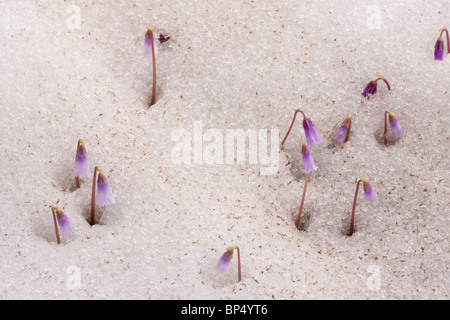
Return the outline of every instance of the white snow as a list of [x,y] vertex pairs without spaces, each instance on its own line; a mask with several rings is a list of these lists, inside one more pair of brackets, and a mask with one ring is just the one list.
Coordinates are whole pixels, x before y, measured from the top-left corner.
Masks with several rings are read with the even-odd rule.
[[[433,60],[433,49],[441,27],[450,28],[450,1],[294,1],[213,0],[193,1],[158,0],[144,1],[20,1],[0,2],[0,180],[0,299],[449,299],[449,198],[450,54],[441,61]],[[174,161],[173,151],[177,144],[171,137],[179,129],[194,140],[195,123],[202,123],[202,133],[220,133],[225,141],[227,130],[278,130],[280,143],[298,107],[313,121],[325,142],[310,149],[318,169],[310,175],[303,214],[308,223],[301,231],[294,227],[304,185],[300,138],[303,134],[300,116],[279,156],[277,174],[261,175],[261,163],[230,164],[225,161],[209,165],[200,157],[187,163]],[[89,226],[91,180],[83,180],[78,191],[72,176],[77,140],[84,139],[91,167],[102,167],[114,193],[117,203],[97,210],[98,225]],[[149,108],[152,79],[152,61],[143,55],[143,36],[149,24],[155,35],[168,34],[172,39],[158,47],[157,63],[157,103]],[[347,236],[356,181],[368,177],[379,198],[374,204],[365,201],[361,188],[356,209],[356,232],[351,238]],[[73,222],[75,235],[57,245],[50,206],[60,206]],[[234,256],[227,275],[216,274],[214,265],[228,246],[240,246],[243,280],[237,284],[237,262]],[[406,134],[385,147],[382,137],[385,110],[394,111]],[[392,88],[390,93],[381,81],[376,95],[367,102],[360,96],[366,84],[379,73],[387,78]],[[333,140],[338,128],[350,112],[353,116],[351,139],[344,145]],[[211,142],[206,138],[201,151]]]

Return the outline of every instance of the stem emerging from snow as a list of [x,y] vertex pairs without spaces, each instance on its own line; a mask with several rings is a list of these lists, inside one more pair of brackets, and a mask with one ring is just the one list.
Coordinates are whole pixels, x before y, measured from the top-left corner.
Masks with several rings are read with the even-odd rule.
[[155,51],[155,42],[153,33],[151,29],[149,27],[148,30],[150,35],[151,47],[152,51],[153,71],[153,77],[152,96],[150,106],[152,106],[156,101],[156,70]]
[[55,210],[57,209],[54,207],[51,208],[54,222],[55,232],[57,240],[58,245],[59,244],[61,243],[59,234],[57,222]]
[[354,230],[354,224],[355,210],[356,206],[357,198],[359,187],[360,182],[364,180],[359,180],[357,183],[354,199],[353,203],[352,212],[350,227],[350,230],[348,235],[350,236],[353,234]]
[[92,187],[91,206],[90,226],[94,225],[95,215],[95,199],[96,185],[97,171],[97,167],[95,167],[94,170]]
[[308,182],[309,178],[309,173],[307,173],[305,177],[305,183],[302,198],[300,207],[298,215],[296,222],[296,226],[298,230],[299,226],[299,225],[303,208],[306,192]]
[[241,280],[241,267],[240,256],[240,252],[239,247],[236,247],[237,251],[238,268],[238,282],[242,281]]

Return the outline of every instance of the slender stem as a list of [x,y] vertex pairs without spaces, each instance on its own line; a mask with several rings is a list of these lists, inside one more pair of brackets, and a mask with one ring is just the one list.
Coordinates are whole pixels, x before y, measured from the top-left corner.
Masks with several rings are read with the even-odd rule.
[[241,267],[240,256],[240,252],[239,247],[236,247],[237,251],[238,268],[238,282],[242,281],[241,280]]
[[353,233],[354,229],[354,222],[355,210],[356,206],[357,198],[359,187],[359,185],[362,180],[359,180],[357,183],[354,199],[353,203],[352,212],[350,227],[349,235],[350,237]]
[[156,97],[156,70],[155,51],[155,43],[153,33],[151,29],[149,29],[151,41],[152,45],[151,44],[152,52],[153,70],[153,80],[152,97],[150,105],[151,107],[154,103],[155,105]]
[[55,232],[57,240],[58,245],[59,244],[61,243],[57,224],[56,216],[54,208],[51,208],[54,222]]
[[295,121],[297,113],[301,112],[303,116],[305,119],[305,115],[303,111],[298,109],[297,109],[294,114],[293,119],[286,135],[281,144],[281,145],[285,145],[284,144],[286,140],[289,135]]
[[94,225],[95,211],[95,201],[96,183],[97,171],[97,167],[95,167],[94,170],[92,188],[91,207],[91,211],[90,224],[91,226]]
[[386,78],[383,77],[377,74],[378,78],[374,81],[377,82],[379,80],[383,80],[387,86],[389,91],[390,89],[391,91],[391,88]]
[[303,208],[306,192],[308,182],[309,178],[309,173],[307,173],[305,177],[305,183],[302,198],[300,207],[298,215],[296,222],[296,227],[299,228],[299,225]]
[[387,111],[385,111],[385,122],[384,137],[384,144],[387,145],[387,121],[389,112]]
[[444,31],[446,32],[447,44],[447,50],[450,55],[450,45],[449,34],[447,28],[443,28],[441,31],[439,39],[440,38],[441,38]]
[[[78,155],[81,142],[81,139],[78,140],[78,141],[75,160],[75,162]],[[76,176],[75,179],[76,187],[79,188],[80,188],[80,185],[79,176]]]
[[344,143],[346,143],[348,141],[351,128],[352,119],[351,121],[351,118],[348,124],[348,127],[345,138]]

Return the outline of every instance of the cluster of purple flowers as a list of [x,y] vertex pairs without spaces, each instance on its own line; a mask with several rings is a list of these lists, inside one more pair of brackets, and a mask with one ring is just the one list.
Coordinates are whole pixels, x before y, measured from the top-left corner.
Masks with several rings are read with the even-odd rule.
[[[97,189],[97,195],[96,204],[101,207],[115,203],[115,198],[109,183],[103,171],[99,168],[95,166],[94,173],[94,177],[92,195],[92,201],[94,204],[95,193],[95,189]],[[75,159],[75,165],[71,176],[76,179],[77,188],[80,188],[79,179],[87,178],[91,176],[89,162],[84,141],[79,138]],[[73,233],[73,226],[70,219],[68,217],[59,207],[52,207],[52,212],[54,216],[55,230],[58,243],[60,243],[60,240],[57,225],[58,224],[64,239],[68,239]],[[91,224],[93,224],[94,205],[91,205]],[[97,174],[98,171],[98,176],[97,181],[95,181]]]

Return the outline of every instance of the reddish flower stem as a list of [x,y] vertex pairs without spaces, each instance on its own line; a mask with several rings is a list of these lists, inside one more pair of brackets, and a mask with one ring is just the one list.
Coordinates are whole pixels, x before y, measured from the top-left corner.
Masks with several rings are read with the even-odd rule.
[[[78,155],[79,150],[81,142],[81,139],[78,140],[78,141],[75,160],[75,162]],[[79,188],[80,188],[80,185],[79,176],[77,176],[75,177],[76,187]]]
[[241,267],[240,256],[240,252],[239,247],[236,247],[237,251],[238,268],[238,282],[242,281],[241,280]]
[[355,210],[356,206],[357,198],[359,187],[359,185],[362,180],[359,180],[357,183],[354,199],[353,203],[352,212],[350,227],[350,230],[348,235],[350,236],[353,234],[354,230],[354,224]]
[[344,142],[345,143],[348,141],[351,128],[351,123],[352,123],[351,119],[350,119],[347,130]]
[[56,216],[54,208],[51,208],[54,222],[55,232],[57,240],[58,245],[59,244],[61,243],[58,229]]
[[148,30],[150,34],[150,38],[152,51],[153,71],[153,77],[152,96],[150,106],[152,106],[156,101],[156,67],[155,54],[155,50],[154,46],[155,46],[154,36],[152,30],[149,28]]
[[307,173],[305,177],[305,183],[302,198],[300,207],[297,219],[295,224],[298,230],[300,221],[303,208],[306,192],[308,182],[309,178],[309,173]]
[[295,121],[297,113],[302,113],[304,119],[305,117],[305,115],[303,111],[298,109],[297,109],[294,114],[293,119],[286,135],[281,144],[283,146],[286,140],[289,135]]
[[388,90],[391,90],[391,88],[386,78],[383,77],[379,75],[376,75],[379,77],[374,81],[377,82],[379,80],[383,80],[387,86]]
[[384,144],[387,145],[387,128],[388,116],[389,112],[387,111],[385,111],[385,122],[384,137]]
[[95,167],[94,170],[92,187],[91,206],[90,226],[94,225],[95,215],[95,201],[96,183],[97,171],[97,167]]
[[449,34],[447,28],[443,28],[441,31],[439,39],[442,38],[442,35],[444,31],[446,32],[447,46],[447,50],[450,55],[450,45]]

